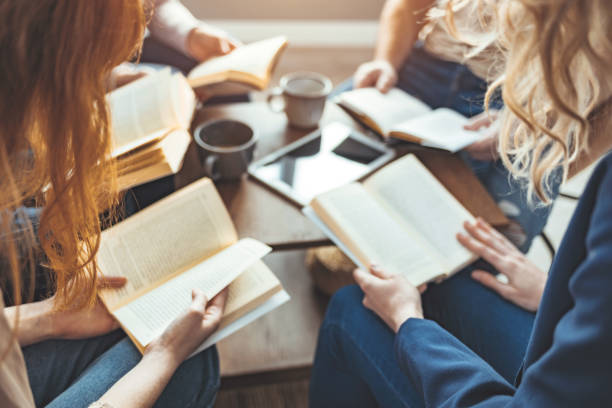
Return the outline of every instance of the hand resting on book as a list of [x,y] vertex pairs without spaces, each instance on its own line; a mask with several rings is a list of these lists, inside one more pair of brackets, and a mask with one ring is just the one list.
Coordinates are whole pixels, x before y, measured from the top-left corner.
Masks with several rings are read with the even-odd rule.
[[476,160],[487,161],[493,161],[499,159],[499,154],[497,148],[499,130],[498,121],[498,111],[494,110],[490,110],[489,112],[484,112],[472,118],[468,124],[464,126],[464,130],[478,131],[484,128],[488,128],[484,137],[478,141],[465,148],[465,151]]
[[381,93],[386,93],[395,86],[398,80],[398,75],[396,69],[392,66],[390,62],[382,60],[376,60],[367,62],[359,66],[354,76],[354,87],[357,88],[376,87]]
[[476,223],[465,222],[464,226],[468,235],[461,233],[457,234],[458,241],[469,250],[491,264],[504,278],[498,278],[489,272],[478,270],[472,271],[472,278],[496,292],[504,298],[529,311],[537,311],[546,283],[547,273],[536,266],[505,237],[481,219],[477,219]]
[[[50,321],[53,333],[50,337],[52,338],[73,339],[84,339],[103,335],[119,328],[119,324],[108,311],[100,299],[91,308],[87,308],[76,310],[71,309],[56,311],[54,309],[55,296],[41,302],[46,303],[51,317]],[[123,287],[126,283],[126,279],[122,277],[98,277],[97,284],[99,288],[116,289]]]
[[233,38],[226,32],[215,27],[206,24],[202,24],[198,27],[193,29],[189,34],[187,40],[187,50],[191,56],[199,62],[203,62],[213,57],[227,54],[242,44],[237,40]]
[[107,79],[107,92],[110,92],[145,76],[155,72],[152,68],[135,64],[128,62],[119,65],[112,70]]

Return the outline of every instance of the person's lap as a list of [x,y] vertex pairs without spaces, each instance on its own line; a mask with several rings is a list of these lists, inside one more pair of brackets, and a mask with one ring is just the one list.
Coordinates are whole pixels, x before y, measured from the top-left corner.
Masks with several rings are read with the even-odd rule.
[[310,384],[309,402],[311,407],[349,407],[353,408],[379,406],[392,407],[409,406],[420,407],[422,403],[416,393],[410,391],[412,387],[407,378],[400,371],[394,355],[394,335],[386,325],[371,312],[362,306],[363,294],[357,286],[348,286],[337,292],[330,301],[324,321],[320,330]]
[[535,314],[527,311],[502,298],[497,294],[471,278],[471,272],[475,269],[485,270],[495,273],[494,268],[484,261],[480,260],[459,273],[439,284],[430,284],[422,298],[425,317],[435,321],[469,347],[486,361],[508,381],[512,383],[519,369],[530,336]]
[[[36,405],[56,408],[65,407],[86,407],[100,397],[140,361],[141,355],[122,331],[118,330],[107,335],[85,340],[51,340],[25,347],[23,351],[29,378]],[[205,407],[212,406],[219,386],[219,377],[218,356],[215,348],[211,347],[181,365],[174,375],[157,402],[155,407]]]
[[[419,394],[399,368],[394,353],[394,334],[376,315],[362,306],[363,293],[354,285],[341,290],[332,298],[320,332],[311,384],[311,406],[404,406],[417,407],[423,405]],[[470,267],[441,284],[432,284],[422,297],[425,316],[437,322],[478,354],[511,383],[520,366],[532,328],[534,315],[511,304],[471,279],[468,274],[474,268]]]

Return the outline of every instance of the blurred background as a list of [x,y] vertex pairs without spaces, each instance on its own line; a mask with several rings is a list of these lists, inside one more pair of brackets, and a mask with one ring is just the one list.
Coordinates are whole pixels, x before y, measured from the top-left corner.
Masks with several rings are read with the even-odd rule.
[[[297,66],[303,69],[314,69],[327,74],[336,82],[340,79],[350,75],[357,64],[370,58],[376,37],[378,16],[385,0],[259,0],[255,1],[231,0],[183,0],[184,4],[188,6],[197,17],[226,30],[245,42],[263,39],[280,34],[286,35],[290,42],[289,52],[282,59],[277,74],[281,75]],[[312,48],[325,48],[320,52],[311,52]],[[296,52],[295,48],[302,48],[303,52]]]
[[249,2],[242,0],[184,0],[183,2],[199,17],[208,19],[227,20],[271,20],[280,22],[284,20],[344,20],[348,21],[377,20],[381,8],[385,0],[283,0],[258,0]]

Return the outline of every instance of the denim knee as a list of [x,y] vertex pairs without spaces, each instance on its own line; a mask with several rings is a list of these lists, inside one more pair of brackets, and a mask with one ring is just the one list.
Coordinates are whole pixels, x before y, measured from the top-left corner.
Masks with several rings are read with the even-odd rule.
[[357,285],[348,285],[337,291],[332,297],[328,305],[323,325],[324,326],[332,324],[343,326],[354,316],[366,311],[365,310],[362,305],[364,293]]

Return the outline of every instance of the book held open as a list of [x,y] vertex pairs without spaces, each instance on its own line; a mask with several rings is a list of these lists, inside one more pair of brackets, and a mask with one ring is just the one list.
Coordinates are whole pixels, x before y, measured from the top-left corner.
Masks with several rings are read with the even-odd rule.
[[[97,260],[101,274],[109,276],[125,276],[128,282],[122,289],[102,291],[101,297],[111,314],[116,318],[140,351],[161,334],[172,321],[188,308],[191,302],[191,289],[198,288],[210,299],[229,285],[229,293],[219,332],[229,335],[263,312],[286,302],[288,298],[279,281],[260,259],[272,250],[266,245],[250,238],[239,240],[228,213],[210,179],[203,179],[182,189],[109,229],[103,232]],[[199,351],[212,344],[209,340],[200,347]],[[222,339],[217,335],[215,341]]]
[[261,90],[267,88],[279,58],[288,43],[286,37],[279,36],[238,47],[229,54],[213,58],[202,63],[192,69],[188,75],[189,84],[194,88],[206,88],[207,93],[214,95],[222,95],[244,93],[254,89]]
[[352,183],[318,196],[303,210],[305,215],[315,222],[358,266],[367,269],[371,264],[376,264],[393,274],[404,274],[415,287],[427,282],[447,278],[477,258],[457,242],[456,233],[463,230],[463,221],[475,219],[439,182],[415,156],[408,155],[388,165],[371,176],[364,183]]
[[181,73],[172,74],[169,68],[148,75],[114,91],[107,95],[112,124],[113,144],[112,157],[117,164],[119,186],[122,190],[178,172],[191,139],[188,129],[196,106],[195,94]]
[[420,144],[424,146],[447,150],[454,153],[483,138],[483,133],[479,131],[468,131],[463,128],[470,120],[449,108],[440,108],[433,110],[420,100],[397,88],[391,89],[388,93],[384,94],[374,88],[362,88],[341,93],[337,99],[338,104],[351,112],[367,126],[374,130],[385,138],[396,138]]

